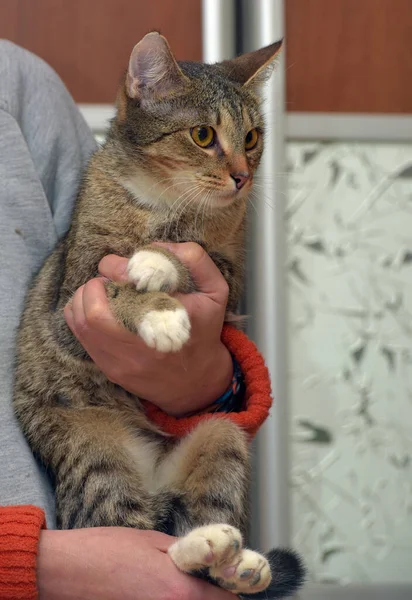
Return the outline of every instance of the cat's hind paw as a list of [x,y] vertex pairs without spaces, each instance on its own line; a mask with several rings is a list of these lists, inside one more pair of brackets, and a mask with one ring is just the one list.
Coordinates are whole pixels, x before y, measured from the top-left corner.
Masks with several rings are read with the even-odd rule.
[[190,331],[191,327],[188,315],[184,308],[177,308],[174,310],[151,310],[144,315],[137,325],[137,330],[139,335],[149,347],[153,348],[160,352],[178,352],[188,340],[190,336]]
[[169,548],[169,554],[178,568],[185,572],[191,572],[206,569],[219,586],[230,591],[235,594],[252,594],[265,590],[271,581],[271,573],[270,566],[266,558],[258,553],[242,547],[242,538],[240,532],[235,528],[228,525],[215,524],[197,528],[179,540]]
[[272,579],[270,566],[266,558],[262,555],[254,551],[247,549],[242,549],[238,556],[233,559],[230,564],[226,564],[209,570],[209,574],[219,585],[219,586],[236,594],[253,594],[265,590],[269,585]]
[[127,268],[128,278],[131,283],[133,283],[138,291],[158,291],[173,292],[177,290],[179,282],[179,274],[175,265],[163,253],[150,250],[139,250],[130,258]]

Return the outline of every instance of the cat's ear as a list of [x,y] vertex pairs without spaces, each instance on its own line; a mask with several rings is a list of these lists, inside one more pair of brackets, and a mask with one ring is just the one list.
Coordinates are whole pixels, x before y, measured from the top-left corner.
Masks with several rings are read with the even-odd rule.
[[138,100],[161,98],[181,89],[187,81],[174,58],[166,39],[157,32],[151,32],[144,37],[134,48],[131,55],[126,80],[126,91],[129,97]]
[[270,45],[249,53],[243,54],[234,59],[222,62],[221,64],[230,79],[239,83],[244,87],[248,87],[259,93],[262,86],[270,76],[276,63],[276,59],[282,49],[283,39]]

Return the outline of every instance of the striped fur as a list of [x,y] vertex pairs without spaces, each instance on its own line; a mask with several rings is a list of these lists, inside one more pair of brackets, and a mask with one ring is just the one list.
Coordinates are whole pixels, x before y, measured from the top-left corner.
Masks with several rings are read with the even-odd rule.
[[[175,62],[163,38],[151,33],[141,43],[158,45],[157,61],[145,75],[147,56],[142,58],[136,49],[118,96],[118,113],[112,124],[104,147],[92,157],[79,193],[71,229],[45,263],[29,291],[18,337],[14,406],[18,420],[34,453],[48,469],[55,485],[58,527],[123,526],[158,530],[181,536],[206,523],[232,524],[246,534],[248,522],[249,457],[246,435],[227,419],[211,420],[197,427],[190,436],[178,441],[163,434],[145,415],[138,399],[104,378],[71,333],[64,320],[63,309],[75,290],[96,274],[99,261],[108,253],[129,257],[155,240],[199,241],[217,263],[230,287],[228,310],[234,310],[240,297],[243,268],[245,218],[248,189],[227,197],[220,194],[229,186],[228,174],[235,169],[249,169],[252,178],[263,150],[263,135],[256,149],[247,155],[244,149],[245,133],[254,126],[264,130],[255,79],[278,51],[279,44],[254,54],[245,61],[212,66]],[[115,316],[134,333],[150,312],[175,311],[181,306],[169,293],[167,280],[157,291],[138,291],[130,284],[107,283],[108,298]],[[189,134],[190,127],[205,123],[215,126],[221,149],[211,153],[194,146]],[[195,288],[187,270],[169,252],[160,250],[178,275],[177,291],[189,292]]]

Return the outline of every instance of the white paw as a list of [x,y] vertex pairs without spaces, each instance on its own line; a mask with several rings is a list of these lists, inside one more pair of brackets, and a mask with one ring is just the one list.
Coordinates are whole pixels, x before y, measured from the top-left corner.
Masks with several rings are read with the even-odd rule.
[[179,274],[174,264],[164,255],[158,252],[147,250],[142,250],[135,253],[130,259],[128,263],[127,269],[129,281],[135,285],[138,291],[160,291],[162,290],[171,292],[176,290],[178,286]]
[[179,308],[175,310],[167,310],[161,311],[157,310],[153,310],[147,313],[140,322],[137,327],[138,333],[148,346],[162,352],[174,352],[179,351],[188,340],[190,336],[190,331],[191,327],[189,318],[185,309]]
[[235,528],[229,525],[215,524],[196,528],[179,540],[169,548],[169,553],[172,559],[179,568],[184,571],[190,571],[207,567],[223,564],[238,554],[242,546],[242,537],[240,532]]
[[242,548],[242,538],[240,532],[235,528],[228,525],[215,524],[197,528],[176,542],[169,548],[168,553],[178,568],[185,572],[190,572],[201,569],[208,568],[210,574],[222,588],[229,590],[236,594],[243,593],[252,594],[266,589],[271,581],[271,574],[269,564],[265,557],[254,551]]

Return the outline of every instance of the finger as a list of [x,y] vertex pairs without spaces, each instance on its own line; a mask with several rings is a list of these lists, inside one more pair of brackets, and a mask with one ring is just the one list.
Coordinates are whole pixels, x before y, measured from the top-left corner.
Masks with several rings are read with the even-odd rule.
[[165,534],[164,533],[152,530],[145,530],[144,534],[153,546],[162,552],[166,553],[171,545],[177,541],[176,537]]
[[225,316],[225,303],[221,304],[211,300],[209,296],[202,293],[192,293],[190,294],[175,294],[174,296],[183,306],[186,310],[191,321],[192,327],[192,333],[191,338],[195,339],[196,334],[204,331],[205,326],[210,333],[213,329],[218,332],[219,338]]
[[64,316],[67,324],[71,331],[74,333],[74,321],[72,305],[71,300],[64,308]]
[[228,295],[228,285],[223,276],[211,258],[201,246],[192,242],[187,242],[178,244],[166,243],[156,243],[156,245],[163,247],[167,249],[177,256],[181,262],[187,266],[199,291],[207,295],[220,304],[226,304]]
[[129,262],[127,258],[122,257],[112,254],[111,254],[104,257],[100,262],[98,268],[99,273],[103,276],[113,281],[120,282],[124,282],[128,281],[127,266]]
[[129,331],[120,323],[116,319],[112,313],[109,305],[104,284],[103,278],[95,278],[85,284],[82,297],[83,303],[83,307],[87,323],[90,328],[117,339],[115,341],[131,345],[137,353],[139,341],[144,348],[144,342],[140,340],[136,335]]
[[82,296],[83,298],[84,285],[78,288],[72,298],[66,306],[64,310],[64,314],[68,325],[74,334],[79,338],[82,334],[87,325],[85,316],[83,308],[83,303]]
[[116,320],[111,312],[107,298],[103,279],[99,278],[95,278],[87,282],[84,287],[82,298],[83,309],[88,326],[93,329],[96,329],[106,334],[118,337],[124,333],[128,333],[126,329],[121,326]]

